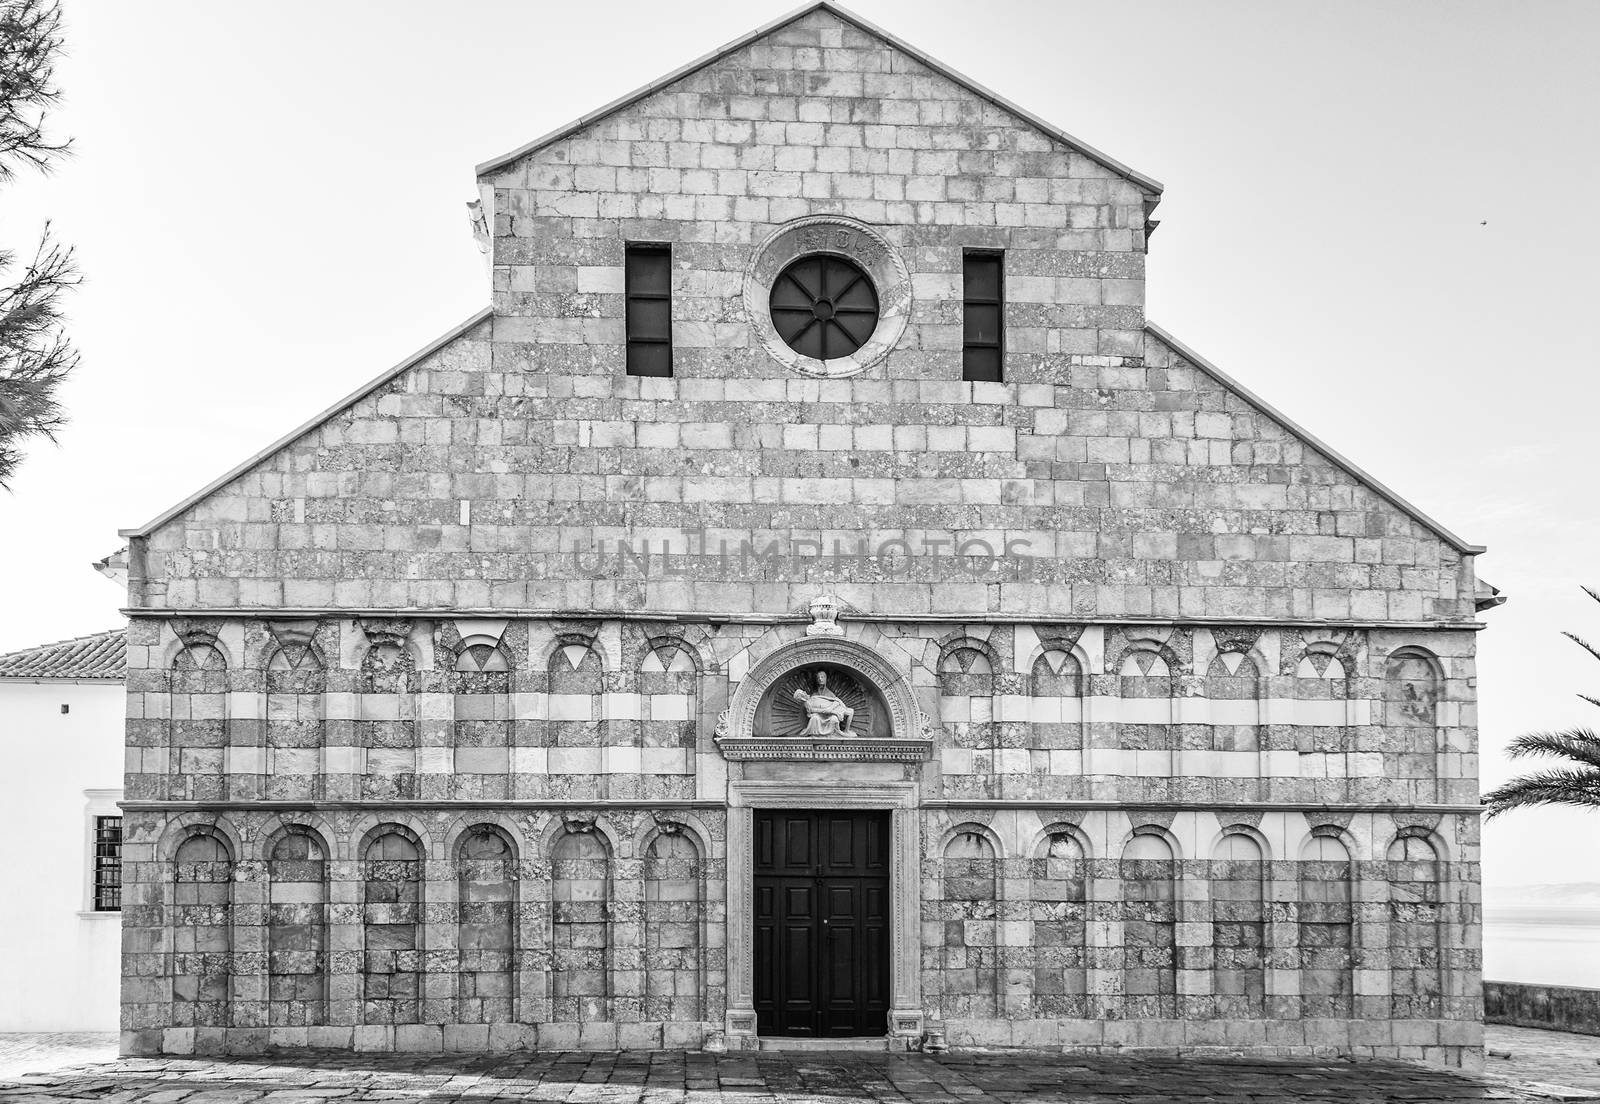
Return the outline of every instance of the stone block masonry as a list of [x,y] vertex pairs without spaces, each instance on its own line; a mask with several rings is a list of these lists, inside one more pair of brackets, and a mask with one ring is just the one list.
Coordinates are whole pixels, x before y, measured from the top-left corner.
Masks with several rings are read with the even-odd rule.
[[[234,618],[136,619],[130,633],[130,805],[126,830],[127,1044],[132,1050],[253,1050],[263,1046],[450,1047],[699,1044],[723,1031],[727,860],[722,778],[763,776],[753,764],[728,763],[709,736],[741,673],[803,634],[803,623],[740,626],[654,622],[335,618],[289,625]],[[1476,817],[1457,812],[1470,745],[1471,634],[1162,627],[855,623],[850,639],[902,660],[923,713],[940,719],[927,766],[895,768],[919,793],[919,982],[926,1014],[958,1045],[1253,1046],[1284,1054],[1327,1048],[1395,1054],[1378,1038],[1403,1020],[1430,1057],[1464,1060],[1478,1013]],[[341,795],[263,803],[262,752],[286,651],[299,671],[300,738],[306,795]],[[175,778],[167,767],[197,714],[211,717],[222,745],[216,776]],[[401,649],[410,679],[376,694],[364,679],[372,653]],[[385,798],[362,795],[374,756],[411,767],[387,774]],[[378,717],[404,735],[377,746],[362,736],[356,716]],[[502,717],[504,755],[482,761],[484,717]],[[190,801],[196,781],[231,800]]]
[[[1473,1065],[1481,1057],[1474,640],[1480,554],[1145,320],[1144,259],[1160,186],[826,2],[754,34],[574,126],[479,168],[481,227],[492,265],[488,308],[295,433],[138,530],[130,530],[123,1044],[127,1053],[260,1052],[271,1047],[473,1051],[756,1046],[762,1034],[882,1033],[892,1044],[1386,1056]],[[876,322],[849,353],[812,359],[775,328],[772,283],[798,258],[866,279]],[[998,277],[997,381],[965,379],[969,253]],[[758,851],[776,810],[791,810],[782,862]],[[630,246],[657,258],[648,295],[630,285]],[[630,338],[650,351],[669,376],[628,375]],[[664,312],[668,345],[629,318]],[[820,288],[806,292],[819,323],[836,305]]]
[[1486,981],[1484,985],[1485,1019],[1487,1023],[1504,1024],[1600,1036],[1600,991],[1592,988]]
[[[794,566],[807,541],[854,549],[859,539],[983,539],[992,550],[1025,541],[1027,575],[977,574],[955,554],[925,556],[887,575],[877,563],[836,563],[825,582],[855,607],[885,614],[1049,611],[1052,615],[1386,621],[1471,620],[1470,556],[1146,328],[1143,291],[1147,186],[1067,146],[875,35],[820,11],[481,177],[494,208],[492,314],[149,534],[132,559],[134,603],[165,608],[672,610],[789,610],[811,599],[823,573]],[[881,239],[905,271],[908,318],[901,340],[871,369],[843,378],[807,378],[770,357],[745,292],[765,242],[794,219],[832,217]],[[673,377],[625,376],[623,261],[628,242],[668,242],[672,251]],[[975,248],[1004,251],[1007,293],[1005,382],[961,380],[963,254]],[[633,566],[586,575],[576,555],[622,541],[683,553],[699,533],[706,548],[779,545],[788,555],[730,575],[727,564],[702,556],[670,575]]]

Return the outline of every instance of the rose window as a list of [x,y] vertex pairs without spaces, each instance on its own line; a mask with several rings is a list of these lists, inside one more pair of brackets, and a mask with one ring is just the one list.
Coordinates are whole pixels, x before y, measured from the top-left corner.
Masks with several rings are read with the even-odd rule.
[[823,361],[852,355],[870,340],[879,320],[879,300],[871,279],[862,268],[842,256],[822,253],[802,257],[788,265],[778,276],[771,291],[771,319],[778,334],[789,348],[802,355]]

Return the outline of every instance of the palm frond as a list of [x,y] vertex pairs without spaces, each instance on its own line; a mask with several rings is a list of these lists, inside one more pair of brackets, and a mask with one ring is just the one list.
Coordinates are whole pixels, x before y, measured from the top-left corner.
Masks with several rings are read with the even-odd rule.
[[1513,780],[1483,796],[1482,802],[1487,808],[1487,817],[1492,818],[1517,808],[1545,805],[1560,805],[1590,808],[1600,807],[1600,769],[1585,768],[1541,771]]
[[1586,640],[1576,634],[1569,631],[1563,631],[1563,635],[1581,647],[1597,659],[1600,659],[1600,649],[1586,641]]
[[[1507,745],[1506,752],[1512,758],[1548,756],[1570,761],[1574,766],[1538,771],[1512,780],[1482,797],[1488,817],[1492,818],[1516,808],[1544,805],[1561,805],[1600,809],[1600,733],[1583,728],[1530,732],[1515,738]],[[1600,648],[1573,632],[1565,631],[1563,635],[1600,660]],[[1600,604],[1600,590],[1584,585],[1580,588],[1595,602]],[[1578,693],[1582,700],[1600,708],[1600,696]]]
[[1591,730],[1575,728],[1566,730],[1533,732],[1516,737],[1506,746],[1506,753],[1513,758],[1537,756],[1555,756],[1569,759],[1600,770],[1600,735]]

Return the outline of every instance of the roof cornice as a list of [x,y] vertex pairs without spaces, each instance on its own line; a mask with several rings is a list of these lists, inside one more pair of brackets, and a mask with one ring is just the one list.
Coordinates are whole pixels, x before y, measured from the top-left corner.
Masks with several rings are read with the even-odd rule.
[[501,170],[522,157],[568,137],[621,110],[714,63],[810,13],[823,10],[881,40],[973,94],[1018,117],[1035,128],[1104,167],[1137,183],[1150,198],[1158,197],[1164,189],[1161,182],[1130,167],[1005,98],[894,35],[829,0],[817,0],[749,32],[723,46],[640,87],[615,100],[513,150],[476,165],[475,174],[479,177]]
[[1466,555],[1477,555],[1486,552],[1486,546],[1469,543],[1381,482],[1203,356],[1154,323],[1147,321],[1145,329],[1229,390],[1237,394],[1274,419],[1342,470],[1407,515],[1424,525],[1458,551]]
[[[332,618],[436,619],[475,618],[559,621],[693,622],[756,625],[806,625],[810,614],[736,613],[689,609],[510,607],[351,607],[317,606],[153,607],[129,607],[121,611],[131,619],[253,619],[290,620]],[[1460,620],[1385,620],[1338,618],[1291,618],[1260,616],[1106,616],[1052,613],[1039,610],[1004,612],[958,610],[935,613],[849,613],[845,620],[884,624],[1102,625],[1124,627],[1243,627],[1310,628],[1344,630],[1409,630],[1479,632],[1488,626],[1483,622]]]

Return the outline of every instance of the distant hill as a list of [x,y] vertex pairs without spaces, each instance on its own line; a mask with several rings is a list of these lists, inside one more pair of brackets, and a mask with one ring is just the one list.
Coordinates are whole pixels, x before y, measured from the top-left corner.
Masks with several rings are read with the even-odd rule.
[[1507,906],[1511,905],[1546,906],[1600,906],[1600,882],[1580,882],[1574,883],[1540,884],[1512,886],[1500,886],[1486,885],[1484,889],[1484,903],[1492,905]]

